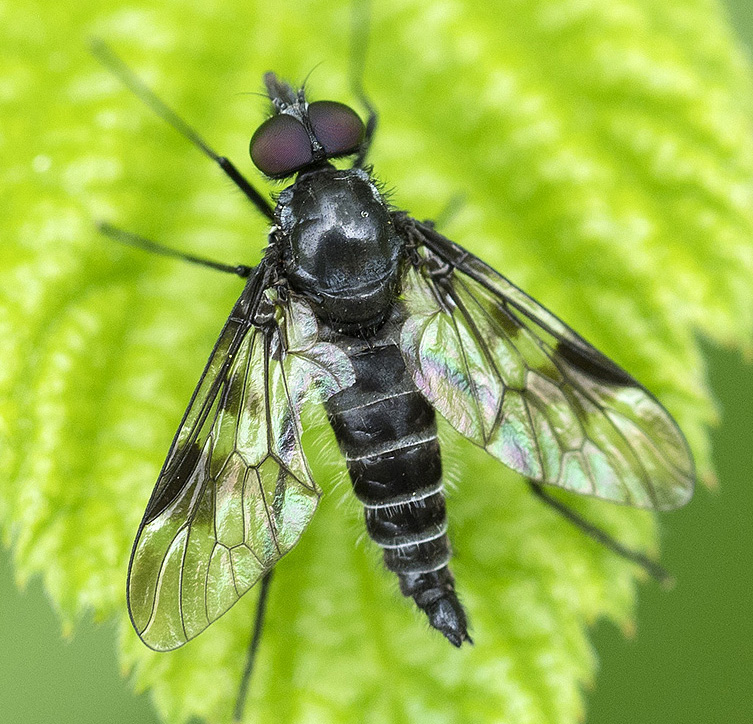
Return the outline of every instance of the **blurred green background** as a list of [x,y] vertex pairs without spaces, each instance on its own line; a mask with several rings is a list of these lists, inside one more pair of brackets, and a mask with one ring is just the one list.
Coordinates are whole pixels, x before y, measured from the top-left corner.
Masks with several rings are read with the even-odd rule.
[[[671,593],[647,583],[641,593],[636,632],[628,638],[613,627],[602,623],[594,632],[593,643],[601,660],[595,688],[589,695],[588,724],[718,722],[748,724],[753,721],[753,595],[750,579],[753,563],[753,486],[750,479],[753,466],[753,367],[724,350],[708,348],[709,373],[723,419],[713,436],[714,460],[720,483],[719,491],[700,490],[689,508],[663,516],[663,561],[679,580]],[[7,554],[0,555],[0,722],[18,723],[158,722],[147,697],[133,695],[117,670],[114,627],[84,623],[70,640],[60,640],[60,626],[37,581],[21,593],[15,588]],[[749,0],[730,0],[730,12],[741,36],[753,47],[753,3]]]

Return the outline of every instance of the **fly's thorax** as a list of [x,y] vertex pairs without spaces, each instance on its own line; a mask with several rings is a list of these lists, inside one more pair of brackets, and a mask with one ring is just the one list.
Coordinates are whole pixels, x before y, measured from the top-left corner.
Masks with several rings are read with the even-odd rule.
[[281,192],[276,210],[280,249],[284,270],[291,288],[308,297],[318,314],[334,322],[349,326],[370,325],[387,316],[397,294],[403,255],[404,242],[394,227],[387,205],[369,175],[361,169],[338,170],[329,165],[300,175],[295,183]]

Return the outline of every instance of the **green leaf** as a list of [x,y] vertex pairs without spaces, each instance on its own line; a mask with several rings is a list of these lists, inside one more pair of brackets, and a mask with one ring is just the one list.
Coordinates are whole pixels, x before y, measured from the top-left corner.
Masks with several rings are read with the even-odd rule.
[[[356,103],[347,89],[349,7],[343,2],[213,2],[155,5],[86,0],[75,5],[18,0],[0,5],[0,144],[4,241],[0,254],[0,520],[21,581],[40,574],[66,630],[87,610],[122,621],[121,659],[139,688],[150,687],[164,720],[223,722],[230,716],[249,639],[254,592],[195,641],[171,655],[148,652],[134,635],[125,611],[124,582],[131,542],[174,430],[240,284],[236,279],[108,245],[94,231],[94,221],[103,218],[177,248],[230,262],[256,263],[266,239],[265,223],[209,162],[141,105],[87,54],[86,37],[101,35],[214,145],[266,188],[247,160],[247,140],[265,114],[259,76],[270,68],[297,82],[307,77],[312,96]],[[753,312],[753,153],[751,76],[720,6],[711,0],[573,0],[422,3],[387,0],[374,5],[365,84],[382,115],[372,160],[394,203],[422,218],[436,216],[457,192],[466,202],[444,229],[541,300],[646,384],[676,414],[694,449],[701,473],[711,479],[707,431],[715,416],[696,336],[749,349]],[[574,530],[530,496],[519,478],[445,429],[445,465],[453,482],[449,503],[458,590],[470,613],[476,645],[456,652],[403,600],[362,531],[361,513],[338,466],[317,466],[325,499],[299,546],[279,564],[246,720],[285,722],[575,722],[583,715],[581,690],[596,668],[587,628],[601,616],[631,628],[637,571]],[[592,500],[566,499],[626,544],[657,552],[653,516]]]

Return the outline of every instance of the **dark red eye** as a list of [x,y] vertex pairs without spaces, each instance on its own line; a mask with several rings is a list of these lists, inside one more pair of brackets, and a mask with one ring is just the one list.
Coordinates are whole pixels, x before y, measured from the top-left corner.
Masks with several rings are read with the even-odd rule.
[[316,101],[308,105],[308,114],[314,134],[328,156],[344,155],[356,151],[364,137],[364,126],[359,116],[349,107],[341,103],[330,101]]
[[250,142],[249,151],[254,164],[264,173],[273,177],[289,175],[313,161],[311,145],[308,135],[303,125],[290,115],[280,114],[267,119],[255,132]]

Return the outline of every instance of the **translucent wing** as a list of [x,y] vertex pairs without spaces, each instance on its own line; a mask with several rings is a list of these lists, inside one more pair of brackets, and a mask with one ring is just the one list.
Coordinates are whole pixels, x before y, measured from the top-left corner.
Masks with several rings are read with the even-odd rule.
[[[320,492],[311,475],[301,445],[300,409],[315,391],[320,400],[353,384],[353,370],[346,356],[330,344],[319,341],[316,319],[305,300],[291,296],[283,304],[252,278],[243,292],[220,336],[174,440],[145,513],[132,552],[128,580],[128,604],[133,625],[144,642],[155,650],[167,650],[182,646],[222,615],[295,545],[314,512]],[[266,306],[268,318],[260,328],[253,322]]]
[[546,309],[484,263],[430,227],[410,219],[402,219],[403,229],[414,252],[414,264],[405,278],[404,295],[411,314],[401,332],[401,348],[416,385],[456,430],[520,473],[533,480],[632,506],[664,510],[678,507],[690,499],[694,485],[694,464],[685,440],[671,416],[645,388]]

